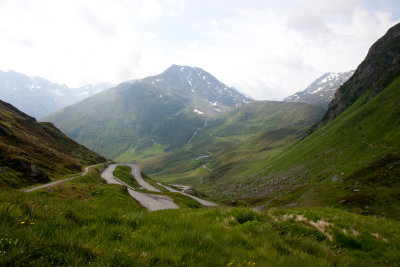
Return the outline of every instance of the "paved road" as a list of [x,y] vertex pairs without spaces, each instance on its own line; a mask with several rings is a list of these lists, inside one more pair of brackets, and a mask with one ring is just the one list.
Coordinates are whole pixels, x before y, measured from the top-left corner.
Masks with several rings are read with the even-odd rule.
[[168,191],[173,192],[177,192],[192,198],[197,201],[201,204],[205,206],[209,206],[210,207],[214,206],[214,207],[218,206],[217,204],[207,201],[197,197],[191,195],[186,193],[181,192],[172,188],[166,186],[158,182],[157,183],[157,184],[167,189]]
[[99,163],[101,164],[92,165],[85,168],[84,172],[80,175],[72,177],[57,181],[41,185],[28,189],[22,191],[26,192],[30,192],[35,190],[52,186],[57,185],[64,182],[75,178],[78,177],[86,175],[89,169],[90,168],[104,163]]
[[173,201],[170,197],[159,195],[144,193],[136,191],[132,187],[120,180],[114,177],[113,173],[117,165],[126,165],[130,166],[132,170],[131,173],[142,187],[150,191],[161,192],[158,189],[150,185],[144,181],[140,174],[140,170],[137,165],[133,164],[112,164],[102,173],[102,177],[110,184],[119,184],[127,186],[129,194],[145,207],[151,211],[161,210],[166,209],[177,209],[179,208]]
[[160,192],[162,191],[158,189],[144,181],[141,175],[141,173],[139,167],[135,164],[124,164],[122,165],[127,165],[131,167],[132,171],[131,173],[135,178],[141,187],[150,191],[156,192]]

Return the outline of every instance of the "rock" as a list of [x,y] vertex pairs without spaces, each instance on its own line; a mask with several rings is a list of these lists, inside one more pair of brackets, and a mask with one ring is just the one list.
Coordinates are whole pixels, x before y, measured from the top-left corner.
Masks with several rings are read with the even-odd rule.
[[339,200],[339,203],[343,205],[349,202],[347,201],[349,200],[344,199],[340,199],[342,200]]
[[0,173],[7,173],[7,170],[6,170],[2,167],[0,165]]
[[176,189],[181,191],[182,193],[191,194],[193,193],[193,188],[190,186],[186,185],[172,184],[168,184],[172,187]]
[[13,137],[13,133],[5,126],[4,125],[0,125],[0,133],[4,133],[6,135],[10,137]]
[[360,192],[360,189],[355,189],[352,191],[356,192]]
[[10,162],[9,166],[13,169],[20,172],[24,173],[24,175],[28,180],[32,182],[37,183],[49,182],[51,180],[50,179],[47,173],[39,168],[34,164],[29,163],[22,160],[16,159]]
[[39,183],[46,182],[50,181],[49,177],[47,173],[36,166],[37,165],[32,164],[30,167],[30,171],[28,174],[28,178],[30,181]]
[[334,174],[331,179],[332,182],[337,182],[338,180],[338,175],[336,174]]

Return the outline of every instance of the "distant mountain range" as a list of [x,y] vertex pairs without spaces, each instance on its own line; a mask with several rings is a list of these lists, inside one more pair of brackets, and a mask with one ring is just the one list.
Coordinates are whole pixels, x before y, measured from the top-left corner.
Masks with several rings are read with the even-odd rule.
[[296,93],[283,99],[283,101],[288,102],[300,102],[318,105],[326,109],[332,100],[337,89],[353,75],[354,70],[350,71],[337,73],[331,72],[326,73],[317,79],[306,88],[302,91]]
[[163,147],[163,149],[170,150],[185,145],[190,139],[196,130],[204,125],[208,119],[225,111],[253,101],[218,80],[213,76],[200,68],[173,65],[159,75],[122,83],[114,88],[101,92],[78,103],[67,107],[42,119],[53,122],[69,136],[75,140],[84,144],[107,157],[115,157],[126,151],[141,151]]
[[107,83],[102,83],[75,88],[70,88],[65,85],[61,85],[39,77],[32,77],[13,71],[4,72],[0,70],[0,99],[10,103],[19,109],[28,114],[37,118],[45,116],[68,105],[75,103],[85,98],[95,94],[105,89],[111,88],[113,84]]

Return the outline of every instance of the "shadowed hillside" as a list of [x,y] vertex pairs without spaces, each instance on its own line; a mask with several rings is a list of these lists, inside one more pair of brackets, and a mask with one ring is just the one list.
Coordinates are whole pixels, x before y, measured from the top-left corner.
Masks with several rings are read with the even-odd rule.
[[50,123],[39,123],[34,118],[29,116],[7,103],[0,100],[0,184],[16,187],[24,186],[28,184],[48,181],[55,176],[57,176],[74,173],[81,171],[83,166],[89,165],[105,161],[103,157],[91,151],[67,137]]

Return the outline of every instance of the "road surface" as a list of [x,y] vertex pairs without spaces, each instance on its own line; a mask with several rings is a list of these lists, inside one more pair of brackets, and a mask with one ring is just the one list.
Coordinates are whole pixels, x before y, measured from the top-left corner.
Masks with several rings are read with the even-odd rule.
[[99,163],[101,164],[92,165],[85,168],[84,172],[80,175],[72,177],[57,181],[48,183],[46,184],[41,185],[28,189],[22,191],[26,192],[30,192],[39,189],[54,186],[64,182],[75,178],[78,177],[86,175],[89,169],[89,168],[105,163]]
[[140,171],[137,165],[133,164],[112,164],[100,175],[110,184],[119,184],[127,186],[129,194],[134,198],[142,205],[151,211],[161,210],[166,209],[180,209],[173,201],[170,197],[159,195],[144,193],[136,191],[132,187],[120,180],[114,177],[113,173],[115,169],[118,165],[126,165],[130,166],[132,170],[131,173],[142,187],[150,191],[160,192],[160,190],[152,186],[144,181],[140,174]]
[[156,192],[160,192],[162,191],[158,189],[144,181],[141,175],[141,174],[140,170],[138,166],[134,164],[122,164],[128,166],[132,169],[131,173],[135,178],[141,187],[150,191]]
[[163,187],[169,191],[172,192],[177,192],[192,198],[193,199],[197,201],[201,204],[205,206],[214,207],[218,206],[217,204],[207,201],[197,197],[191,195],[186,193],[181,192],[172,188],[166,186],[158,182],[157,183],[157,184]]

